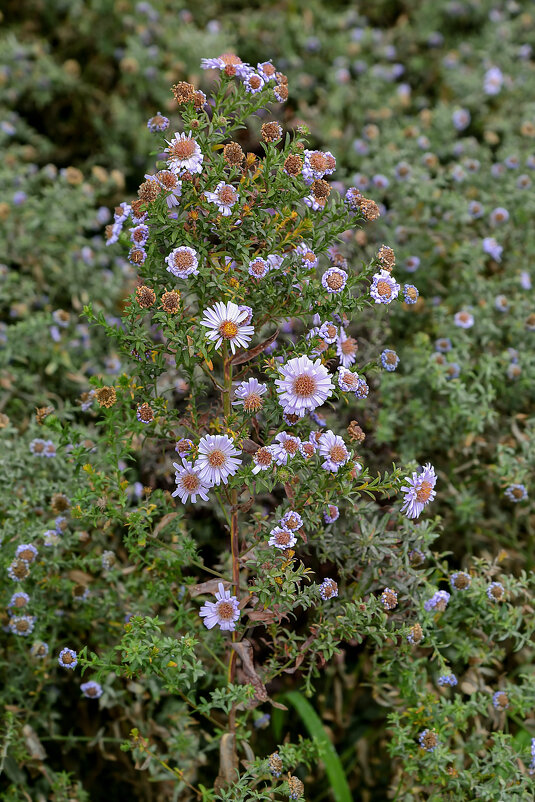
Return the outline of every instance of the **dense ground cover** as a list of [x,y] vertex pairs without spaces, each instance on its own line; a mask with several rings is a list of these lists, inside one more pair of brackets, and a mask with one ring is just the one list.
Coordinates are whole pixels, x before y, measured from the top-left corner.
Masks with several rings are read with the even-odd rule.
[[[535,16],[529,3],[379,2],[367,9],[335,4],[179,4],[94,1],[6,4],[0,66],[1,229],[0,420],[2,491],[2,795],[8,800],[193,799],[529,799],[532,791],[535,686],[532,665],[534,401],[533,202],[535,107],[528,92],[534,78]],[[279,382],[303,368],[325,388],[300,417]],[[225,344],[206,338],[215,302],[251,307],[252,320],[226,305]],[[215,443],[242,461],[226,475],[211,474],[201,456]],[[206,628],[220,580],[231,598],[226,614],[231,631]],[[261,77],[258,87],[236,58],[201,69],[201,59],[234,52]],[[175,131],[194,138],[197,150],[171,150]],[[266,446],[272,446],[269,470],[252,471]],[[402,504],[412,483],[422,508]],[[194,505],[188,497],[196,481],[201,490]]]

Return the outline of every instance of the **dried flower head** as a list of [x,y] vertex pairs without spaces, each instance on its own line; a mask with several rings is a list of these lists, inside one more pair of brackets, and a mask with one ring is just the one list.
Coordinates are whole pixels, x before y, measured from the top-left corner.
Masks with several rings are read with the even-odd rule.
[[65,494],[61,493],[54,493],[51,499],[50,505],[51,509],[55,514],[59,514],[65,511],[70,508],[70,500]]
[[179,105],[184,104],[190,102],[194,99],[195,87],[191,84],[187,82],[182,81],[172,86],[172,92],[176,100]]
[[381,264],[385,269],[392,269],[395,265],[395,254],[392,248],[385,245],[382,245],[379,249],[377,256],[377,258]]
[[295,800],[302,796],[304,792],[304,785],[298,777],[289,775],[287,780],[290,798]]
[[153,180],[147,180],[141,184],[138,190],[138,196],[141,201],[145,203],[151,203],[155,201],[159,195],[161,191],[161,189],[157,181]]
[[261,128],[261,134],[264,141],[269,143],[279,141],[282,136],[282,128],[278,122],[274,121],[269,121],[271,122],[264,123]]
[[175,290],[170,291],[165,291],[162,296],[161,301],[161,307],[166,313],[171,314],[175,314],[179,312],[180,306],[180,293]]
[[407,641],[413,645],[418,645],[423,639],[423,631],[421,626],[418,622],[410,628],[409,633],[407,636]]
[[397,592],[390,588],[385,588],[381,595],[381,601],[385,610],[391,610],[396,607],[398,602],[397,597]]
[[274,777],[278,777],[281,775],[283,768],[283,763],[278,751],[269,755],[268,760],[269,769],[271,773]]
[[312,194],[317,201],[324,201],[330,196],[331,188],[328,182],[322,179],[317,179],[312,182],[311,189]]
[[298,176],[302,172],[303,166],[303,158],[297,154],[290,154],[285,160],[283,167],[284,170],[289,176],[294,177]]
[[223,149],[223,159],[231,166],[240,166],[245,158],[245,155],[240,145],[236,142],[230,142],[225,145]]
[[154,413],[152,409],[148,403],[144,401],[137,409],[136,417],[141,423],[146,424],[151,423],[154,419]]
[[54,406],[45,406],[47,407],[36,408],[36,413],[35,417],[38,424],[42,424],[46,418],[54,412]]
[[349,425],[347,429],[348,434],[350,441],[361,443],[365,440],[366,436],[364,432],[356,420],[352,420]]
[[114,387],[110,386],[104,386],[96,390],[95,396],[97,401],[99,405],[106,408],[110,408],[116,403],[117,399],[116,391]]
[[138,303],[141,308],[147,309],[151,307],[155,303],[156,297],[154,290],[145,285],[141,285],[136,288],[136,298]]

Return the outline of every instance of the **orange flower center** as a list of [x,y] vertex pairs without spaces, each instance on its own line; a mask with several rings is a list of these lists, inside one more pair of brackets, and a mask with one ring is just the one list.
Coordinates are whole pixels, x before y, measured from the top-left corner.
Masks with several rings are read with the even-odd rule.
[[169,190],[174,188],[177,186],[178,180],[176,176],[172,172],[164,170],[165,171],[160,171],[157,175],[158,179],[165,188]]
[[392,293],[392,290],[388,282],[382,280],[377,283],[377,290],[378,294],[384,297],[390,297]]
[[192,493],[197,490],[200,484],[199,478],[195,475],[190,473],[185,475],[181,478],[181,482],[182,486],[187,492]]
[[298,449],[298,444],[296,440],[292,439],[287,439],[283,445],[284,450],[288,453],[291,454],[295,454]]
[[194,263],[194,259],[192,254],[188,251],[178,251],[173,258],[174,265],[178,268],[183,270],[191,267]]
[[[357,388],[358,384],[358,380],[357,376],[349,371],[346,371],[342,376],[342,380],[346,385],[352,389]],[[343,345],[342,348],[343,351]]]
[[330,449],[330,456],[333,462],[338,463],[343,463],[347,456],[346,450],[342,445],[336,444]]
[[237,336],[238,330],[238,326],[234,322],[230,321],[225,321],[219,325],[219,331],[222,337],[226,339],[231,339]]
[[225,186],[219,191],[218,196],[220,200],[223,204],[229,205],[235,202],[236,198],[236,192],[231,186]]
[[220,467],[224,465],[226,461],[226,456],[222,451],[218,449],[214,449],[208,456],[208,461],[211,467],[216,468]]
[[275,537],[276,542],[280,545],[287,546],[291,539],[291,534],[288,532],[283,530],[283,531],[277,533]]
[[307,375],[300,375],[294,382],[293,390],[295,394],[301,397],[309,397],[313,395],[316,390],[317,384],[315,379]]
[[195,153],[196,147],[196,143],[194,139],[190,138],[186,138],[184,139],[176,140],[172,142],[168,149],[168,153],[170,157],[180,160],[187,160]]
[[418,502],[423,503],[428,502],[433,488],[430,482],[424,480],[416,493],[416,498]]
[[262,85],[262,81],[261,80],[258,76],[254,75],[252,76],[251,76],[249,80],[249,84],[253,89],[257,89]]
[[310,156],[309,162],[312,167],[315,171],[323,172],[328,168],[328,162],[324,154],[320,153],[315,153]]
[[341,350],[344,355],[353,355],[358,349],[357,343],[354,338],[348,337],[341,344]]
[[299,528],[299,523],[295,516],[290,516],[286,521],[286,525],[288,529],[293,530]]
[[337,290],[341,289],[343,285],[343,276],[338,273],[334,273],[329,275],[326,281],[327,284],[330,289]]
[[262,447],[256,452],[255,459],[256,463],[262,466],[269,466],[271,463],[273,458],[271,453],[266,447]]
[[219,618],[225,621],[231,621],[234,616],[234,607],[232,603],[228,601],[222,601],[218,603],[217,611]]
[[263,404],[262,397],[255,393],[250,393],[244,400],[243,406],[245,411],[250,412],[255,412],[262,408]]

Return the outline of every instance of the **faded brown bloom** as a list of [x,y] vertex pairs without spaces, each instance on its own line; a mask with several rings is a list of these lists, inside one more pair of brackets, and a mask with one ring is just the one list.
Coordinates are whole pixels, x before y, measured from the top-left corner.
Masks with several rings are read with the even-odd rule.
[[191,84],[187,82],[182,81],[172,86],[172,92],[178,104],[186,104],[194,99],[195,87]]
[[138,196],[141,201],[149,203],[153,202],[160,195],[161,189],[157,182],[152,180],[148,180],[141,184],[138,190]]
[[324,201],[330,196],[331,188],[327,181],[322,179],[318,179],[312,182],[311,189],[312,194],[317,201]]
[[301,173],[303,165],[303,158],[296,154],[290,154],[286,159],[284,163],[284,171],[289,175],[293,177],[297,176]]
[[289,94],[287,85],[282,84],[278,84],[274,89],[274,93],[276,97],[280,102],[285,102],[288,98]]
[[366,220],[373,221],[377,219],[380,215],[379,207],[377,205],[373,200],[362,197],[359,201],[358,205],[361,211]]
[[289,791],[291,798],[296,799],[303,795],[304,791],[304,785],[298,777],[294,776],[288,776],[287,782]]
[[103,386],[96,391],[95,395],[96,399],[100,406],[107,408],[111,408],[117,401],[117,397],[115,388],[110,386]]
[[395,254],[392,248],[385,245],[382,245],[379,249],[377,257],[382,266],[386,269],[391,270],[395,265]]
[[180,307],[180,293],[175,290],[164,292],[161,299],[161,307],[166,313],[171,314],[175,314],[179,311]]
[[263,124],[261,129],[262,137],[265,142],[275,142],[281,139],[282,135],[282,129],[279,123],[275,121],[271,121]]
[[139,421],[146,424],[152,422],[154,419],[154,413],[152,409],[148,403],[144,401],[137,409],[137,417]]
[[352,442],[356,442],[360,443],[364,442],[366,436],[364,432],[356,420],[352,420],[349,425],[347,429],[348,434],[349,438]]
[[133,216],[137,218],[141,216],[143,212],[144,201],[139,199],[135,199],[137,200],[132,201],[131,205]]
[[65,511],[70,508],[70,502],[68,498],[65,494],[61,493],[54,493],[51,499],[50,506],[53,513],[59,514]]
[[156,297],[155,293],[152,289],[145,285],[141,285],[136,288],[136,298],[138,303],[141,308],[147,309],[151,307],[155,303]]
[[416,623],[410,628],[409,637],[409,642],[416,645],[422,641],[423,637],[423,631],[420,624]]

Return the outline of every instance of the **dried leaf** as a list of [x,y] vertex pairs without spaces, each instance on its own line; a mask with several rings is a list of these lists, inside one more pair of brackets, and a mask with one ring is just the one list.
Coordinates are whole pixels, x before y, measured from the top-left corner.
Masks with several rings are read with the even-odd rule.
[[163,516],[156,526],[150,536],[156,538],[162,530],[174,519],[178,516],[178,512],[172,512]]
[[30,725],[27,724],[22,727],[22,732],[24,736],[28,750],[32,759],[43,760],[47,757],[46,753],[36,733]]
[[231,644],[231,646],[237,653],[241,659],[244,673],[248,681],[253,685],[255,692],[255,698],[260,701],[266,701],[268,698],[267,689],[255,670],[253,658],[253,648],[249,640],[244,639],[240,642]]
[[87,586],[94,580],[94,577],[78,569],[74,569],[68,572],[68,577],[72,580],[78,585]]
[[236,354],[231,361],[232,366],[242,364],[254,358],[264,351],[269,345],[273,343],[279,334],[279,329],[275,333],[255,347],[244,352]]
[[218,586],[221,582],[227,590],[230,587],[231,583],[220,579],[212,579],[205,582],[188,587],[188,592],[191,598],[201,595],[208,594],[214,594],[218,590]]

